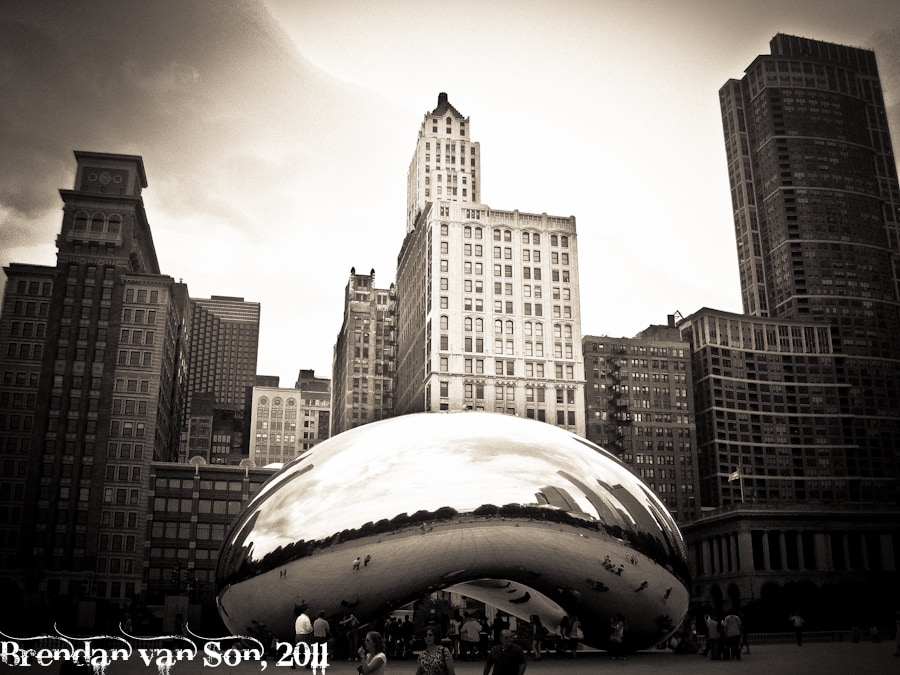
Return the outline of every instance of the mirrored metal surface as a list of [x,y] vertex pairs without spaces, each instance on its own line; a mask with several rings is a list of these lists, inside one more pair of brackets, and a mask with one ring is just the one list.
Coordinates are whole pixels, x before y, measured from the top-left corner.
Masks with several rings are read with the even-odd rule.
[[536,613],[552,631],[565,613],[579,615],[588,645],[607,648],[610,619],[622,611],[628,623],[628,648],[652,647],[676,628],[687,611],[689,596],[685,548],[681,534],[665,507],[639,479],[609,453],[568,431],[543,423],[490,412],[413,414],[363,426],[323,442],[284,467],[262,489],[235,522],[225,539],[217,571],[218,603],[223,620],[231,631],[240,632],[254,620],[263,622],[282,639],[292,639],[295,606],[305,604],[310,611],[336,615],[350,610],[364,623],[433,591],[450,588],[524,619]]

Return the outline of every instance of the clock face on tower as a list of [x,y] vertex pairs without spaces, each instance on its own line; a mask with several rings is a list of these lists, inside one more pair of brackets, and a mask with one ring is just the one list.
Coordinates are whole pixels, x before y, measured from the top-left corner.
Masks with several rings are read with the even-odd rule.
[[97,192],[113,194],[124,194],[127,183],[127,171],[112,169],[105,169],[90,167],[85,167],[82,176],[82,181],[81,190],[88,192]]

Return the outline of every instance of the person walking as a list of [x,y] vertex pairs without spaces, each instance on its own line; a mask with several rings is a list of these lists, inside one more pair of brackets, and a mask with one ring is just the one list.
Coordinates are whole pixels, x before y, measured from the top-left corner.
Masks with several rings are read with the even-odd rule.
[[523,675],[527,666],[527,659],[522,648],[514,643],[512,632],[508,629],[503,629],[500,633],[500,643],[490,649],[483,671],[483,675],[497,675]]
[[477,657],[481,638],[481,624],[476,618],[469,616],[463,622],[460,630],[461,650],[464,658],[467,660]]
[[895,636],[895,656],[900,656],[900,609],[895,614],[895,621],[896,625],[895,628],[896,631]]
[[325,617],[326,615],[324,610],[320,610],[312,625],[313,631],[313,639],[316,644],[325,645],[332,636],[330,625]]
[[530,620],[532,630],[530,644],[533,654],[534,660],[541,660],[542,656],[542,644],[546,632],[539,615],[531,615]]
[[424,635],[425,649],[419,653],[416,675],[455,675],[455,668],[452,654],[449,649],[438,642],[437,635],[437,629],[433,626],[429,626],[425,631]]
[[620,660],[624,661],[624,641],[626,629],[625,617],[622,613],[618,613],[615,618],[610,620],[612,631],[609,639],[611,645],[610,650],[613,654],[614,660]]
[[745,619],[745,615],[742,613],[737,614],[741,620],[741,640],[739,646],[739,653],[743,653],[744,648],[746,647],[746,653],[750,655],[750,648],[748,640],[748,636],[747,623]]
[[802,616],[795,612],[788,618],[796,635],[797,646],[802,646],[803,627],[805,622]]
[[707,638],[705,647],[701,655],[706,657],[708,653],[711,660],[718,660],[720,655],[719,623],[714,613],[710,613],[705,615],[704,621],[707,629]]
[[725,660],[733,659],[737,660],[741,660],[740,649],[741,627],[741,621],[738,615],[733,612],[726,616],[723,620],[725,647],[724,655]]
[[[295,643],[298,644],[302,643],[306,645],[305,649],[305,653],[310,653],[310,646],[313,641],[313,629],[312,624],[307,613],[307,607],[304,603],[295,608],[296,619],[295,620]],[[292,669],[295,669],[295,664],[292,663]]]
[[345,632],[345,641],[346,657],[347,661],[352,661],[357,651],[359,645],[358,630],[360,623],[352,612],[346,612],[343,619],[339,622]]
[[567,637],[567,646],[571,651],[572,658],[576,658],[579,644],[584,637],[580,621],[577,615],[572,615],[570,620],[569,633]]

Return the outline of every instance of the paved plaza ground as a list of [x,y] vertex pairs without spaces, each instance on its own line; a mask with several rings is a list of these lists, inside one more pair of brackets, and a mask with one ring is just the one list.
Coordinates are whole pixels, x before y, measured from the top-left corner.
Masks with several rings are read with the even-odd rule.
[[[601,675],[605,673],[728,673],[771,675],[878,675],[900,672],[900,657],[894,656],[893,640],[879,643],[856,643],[844,642],[797,645],[763,645],[751,647],[753,653],[742,655],[742,661],[712,661],[697,655],[676,655],[668,651],[646,651],[628,656],[624,661],[615,661],[603,652],[584,653],[573,659],[558,660],[552,657],[529,662],[526,675]],[[168,675],[253,675],[262,672],[272,675],[286,675],[291,672],[302,673],[310,670],[278,667],[270,660],[263,671],[258,662],[246,663],[233,667],[222,664],[216,667],[205,667],[200,656],[195,660],[176,664]],[[135,656],[131,662],[112,664],[106,671],[106,675],[134,674],[148,675],[160,672],[155,666],[147,667]],[[0,673],[39,673],[43,675],[60,675],[59,663],[46,667],[14,668],[0,664]],[[416,668],[414,660],[388,663],[387,675],[414,675]],[[326,675],[352,675],[356,673],[355,663],[335,662],[325,671]],[[458,662],[456,669],[457,675],[482,675],[483,662]]]

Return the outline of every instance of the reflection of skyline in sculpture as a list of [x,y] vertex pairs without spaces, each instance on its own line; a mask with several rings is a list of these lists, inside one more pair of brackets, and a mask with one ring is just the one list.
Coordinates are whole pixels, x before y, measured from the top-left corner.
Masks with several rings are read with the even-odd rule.
[[[681,535],[663,506],[624,465],[606,452],[557,427],[511,416],[469,412],[409,415],[353,429],[327,441],[294,460],[268,482],[231,527],[217,569],[220,613],[231,631],[240,631],[255,618],[286,638],[290,637],[295,603],[334,615],[351,608],[361,620],[371,619],[436,590],[451,588],[523,619],[538,613],[550,628],[557,626],[564,612],[580,615],[588,644],[605,647],[609,619],[620,611],[628,615],[633,647],[651,646],[675,628],[686,612],[688,599],[686,563]],[[350,564],[358,556],[371,555],[372,563],[360,571]]]

